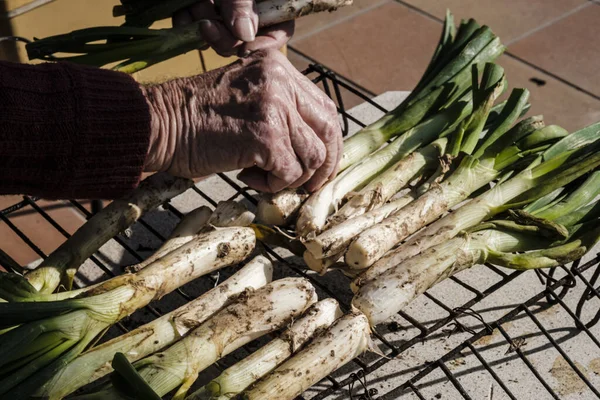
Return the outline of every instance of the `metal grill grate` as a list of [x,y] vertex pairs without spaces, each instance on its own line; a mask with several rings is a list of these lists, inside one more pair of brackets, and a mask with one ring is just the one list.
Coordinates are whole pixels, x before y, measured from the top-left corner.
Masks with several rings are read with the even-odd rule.
[[[342,399],[346,398],[363,399],[431,398],[423,391],[435,382],[447,380],[456,392],[455,398],[506,398],[515,399],[522,398],[498,372],[498,364],[487,361],[477,342],[499,331],[497,346],[509,346],[510,360],[522,363],[532,375],[528,378],[539,383],[540,398],[561,398],[545,377],[545,371],[539,371],[530,360],[529,351],[520,349],[519,340],[508,333],[504,326],[507,322],[530,320],[539,336],[546,338],[548,345],[562,356],[566,363],[583,382],[588,398],[600,397],[599,390],[571,357],[565,351],[536,315],[536,307],[543,301],[545,310],[554,304],[570,316],[575,334],[586,334],[593,344],[592,352],[600,351],[600,343],[592,331],[600,316],[600,311],[590,314],[589,309],[600,297],[597,285],[600,274],[600,255],[589,261],[549,270],[525,273],[530,277],[536,274],[540,280],[536,284],[534,295],[521,300],[493,322],[487,323],[481,313],[472,310],[492,296],[503,293],[508,285],[524,276],[521,272],[502,270],[490,265],[485,268],[478,267],[479,274],[474,278],[454,277],[442,284],[453,285],[452,297],[441,295],[433,288],[418,300],[427,303],[428,309],[436,308],[436,318],[427,321],[420,311],[421,304],[400,312],[394,321],[379,326],[372,331],[384,356],[370,355],[356,359],[306,392],[300,399]],[[340,78],[318,65],[312,65],[304,72],[337,103],[345,136],[353,123],[361,127],[366,124],[347,112],[344,102],[366,103],[382,112],[388,111],[372,100],[366,92],[348,80]],[[266,253],[279,262],[281,275],[299,275],[308,278],[318,290],[320,297],[334,297],[348,311],[351,297],[347,278],[337,271],[322,278],[307,270],[300,260],[281,251],[264,246]],[[426,342],[432,342],[446,335],[459,338],[452,350],[436,349],[435,361],[424,364],[420,362],[410,367],[411,377],[399,377],[394,370],[388,374],[380,372],[390,368],[389,363],[404,357]],[[0,220],[41,258],[47,255],[11,221],[11,216],[24,209],[38,213],[61,235],[68,239],[69,233],[39,205],[36,198],[24,196],[22,201],[0,211]],[[253,191],[240,185],[233,177],[227,174],[218,174],[219,178],[233,194],[217,193],[220,198],[210,194],[211,188],[200,182],[185,194],[195,196],[196,207],[206,203],[213,206],[226,197],[247,202],[251,207],[256,204]],[[165,237],[158,225],[164,225],[165,218],[170,218],[172,224],[183,215],[175,200],[163,205],[163,216],[151,211],[135,225],[136,231],[157,241],[164,241]],[[128,331],[146,320],[163,315],[166,303],[164,299],[147,307],[120,323],[109,336]],[[218,275],[198,279],[203,283],[192,283],[167,296],[176,304],[183,304],[203,292],[198,287],[215,285],[219,279]],[[464,385],[476,371],[485,371],[498,389],[496,395],[469,392]],[[122,249],[124,255],[135,262],[143,260],[140,248],[126,235],[118,235],[114,240]],[[92,266],[108,276],[114,276],[120,271],[99,252],[90,259]],[[458,374],[448,367],[448,363],[465,356],[466,351],[478,364]],[[92,215],[79,201],[70,201],[69,205],[88,218]],[[10,271],[11,264],[0,256],[0,265]],[[240,350],[246,354],[254,349],[256,345],[251,344]],[[464,321],[477,321],[479,326],[469,327]],[[218,363],[217,368],[222,369],[224,363]],[[587,322],[581,319],[591,314]],[[569,293],[569,301],[564,300]]]

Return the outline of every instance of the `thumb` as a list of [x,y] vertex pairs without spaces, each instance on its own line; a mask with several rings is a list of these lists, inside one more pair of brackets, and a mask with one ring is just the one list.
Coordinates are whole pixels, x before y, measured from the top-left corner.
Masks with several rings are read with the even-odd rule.
[[221,0],[221,14],[224,20],[225,24],[231,31],[235,37],[245,42],[253,42],[256,36],[258,28],[258,16],[256,10],[256,4],[254,0]]

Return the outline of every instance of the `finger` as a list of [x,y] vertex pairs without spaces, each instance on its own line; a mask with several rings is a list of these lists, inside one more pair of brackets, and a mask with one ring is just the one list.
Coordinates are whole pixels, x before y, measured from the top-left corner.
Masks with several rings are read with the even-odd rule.
[[308,96],[299,95],[299,90],[296,95],[296,101],[298,112],[307,125],[311,128],[320,139],[326,148],[326,157],[324,162],[315,172],[311,179],[306,183],[305,188],[309,191],[313,191],[318,189],[329,179],[335,175],[343,148],[340,140],[341,136],[341,132],[335,107],[331,100],[318,100],[312,99]]
[[267,179],[268,172],[261,169],[257,167],[252,167],[250,168],[244,169],[237,175],[237,179],[239,180],[251,188],[263,192],[271,192],[268,184]]
[[337,115],[337,109],[333,101],[304,75],[295,71],[294,75],[298,84],[304,89],[303,93],[307,95],[297,100],[299,112],[308,124],[323,141],[327,148],[327,159],[321,170],[316,172],[313,180],[307,183],[306,189],[310,191],[318,189],[324,182],[335,177],[338,171],[340,161],[343,155],[343,139]]
[[[332,179],[336,175],[341,152],[338,143],[338,137],[341,137],[341,130],[336,118],[335,122],[328,121],[320,122],[315,117],[315,122],[311,123],[316,127],[313,128],[324,144],[327,150],[325,160],[321,167],[316,171],[310,180],[306,183],[305,187],[310,193],[318,189],[330,179]],[[309,120],[311,118],[305,118]]]
[[265,192],[275,193],[289,187],[302,176],[303,170],[298,159],[293,154],[277,154],[272,171],[267,171],[258,167],[253,167],[242,170],[237,178],[253,189]]
[[[186,9],[178,11],[174,14],[173,19],[173,26],[178,27],[188,25],[192,23],[195,19],[192,14],[191,9]],[[199,46],[199,50],[206,50],[209,46],[208,42],[206,45]]]
[[243,43],[240,47],[239,55],[244,56],[253,51],[271,49],[277,50],[282,48],[290,39],[293,35],[295,27],[294,21],[289,21],[266,28],[259,29],[258,33],[254,41],[249,43]]
[[337,145],[338,151],[338,155],[337,159],[336,166],[332,174],[330,175],[329,180],[333,180],[339,171],[341,159],[342,159],[344,150],[344,140],[342,134],[338,135],[338,141]]
[[288,187],[298,180],[303,175],[303,169],[299,159],[298,159],[295,154],[285,152],[287,153],[276,155],[276,160],[273,169],[267,174],[267,183],[271,192],[275,193]]
[[193,21],[198,21],[206,19],[213,20],[221,20],[220,16],[217,12],[214,3],[211,1],[205,0],[195,4],[187,9],[192,17]]
[[192,23],[193,19],[189,9],[185,9],[183,10],[177,11],[173,16],[172,20],[173,24],[174,27],[178,27],[187,25]]
[[234,38],[225,26],[220,22],[213,20],[199,20],[200,32],[206,43],[210,45],[219,55],[227,57],[237,53],[237,47],[242,43]]
[[225,26],[230,29],[234,37],[245,42],[250,42],[254,41],[257,33],[258,25],[258,17],[254,0],[221,0],[221,14],[225,22]]
[[305,187],[307,191],[314,192],[323,186],[326,182],[335,177],[337,165],[339,164],[338,159],[338,155],[337,144],[333,145],[325,139],[322,139],[327,149],[325,161],[320,168],[316,170],[311,179],[306,182]]
[[288,124],[290,127],[290,140],[294,151],[301,162],[303,167],[303,173],[300,178],[290,185],[290,187],[299,187],[306,183],[323,164],[326,159],[326,155],[327,151],[324,144],[311,128],[301,119],[299,115],[295,114],[295,116],[290,117]]
[[[289,131],[290,125],[284,119],[277,130],[267,126],[263,136],[265,140],[257,142],[259,146],[253,151],[250,149],[247,150],[254,155],[248,160],[253,164],[245,167],[252,170],[241,175],[239,179],[249,184],[254,188],[268,192],[276,192],[288,187],[300,178],[303,174],[303,170],[301,162],[294,152],[289,135],[284,135],[280,133],[278,129]],[[266,172],[266,174],[259,174],[254,166]]]

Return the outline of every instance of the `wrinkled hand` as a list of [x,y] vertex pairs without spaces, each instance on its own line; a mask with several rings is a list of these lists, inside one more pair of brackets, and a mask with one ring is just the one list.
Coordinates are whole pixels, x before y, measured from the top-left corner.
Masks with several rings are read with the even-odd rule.
[[214,173],[242,169],[239,179],[255,189],[268,192],[276,192],[285,188],[303,186],[313,192],[335,175],[343,150],[342,137],[335,106],[332,101],[307,78],[296,70],[279,51],[259,51],[226,67],[195,77],[178,79],[143,89],[152,113],[152,140],[146,164],[146,171],[167,171],[177,176],[188,177],[205,176]]
[[279,49],[283,47],[294,33],[294,20],[258,30],[258,16],[256,12],[256,0],[220,0],[220,16],[217,12],[213,0],[201,0],[197,4],[180,11],[173,16],[173,26],[180,26],[189,24],[195,21],[200,21],[200,31],[207,44],[222,56],[229,56],[236,55],[244,57],[254,50]]

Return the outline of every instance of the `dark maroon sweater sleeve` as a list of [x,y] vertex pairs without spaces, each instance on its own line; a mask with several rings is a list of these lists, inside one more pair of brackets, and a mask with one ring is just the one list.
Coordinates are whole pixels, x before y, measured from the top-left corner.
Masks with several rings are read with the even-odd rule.
[[117,72],[63,63],[50,63],[39,65],[27,65],[0,61],[0,194],[25,194],[49,198],[96,198],[111,199],[120,197],[138,185],[149,145],[150,131],[150,112],[139,85],[131,76]]

